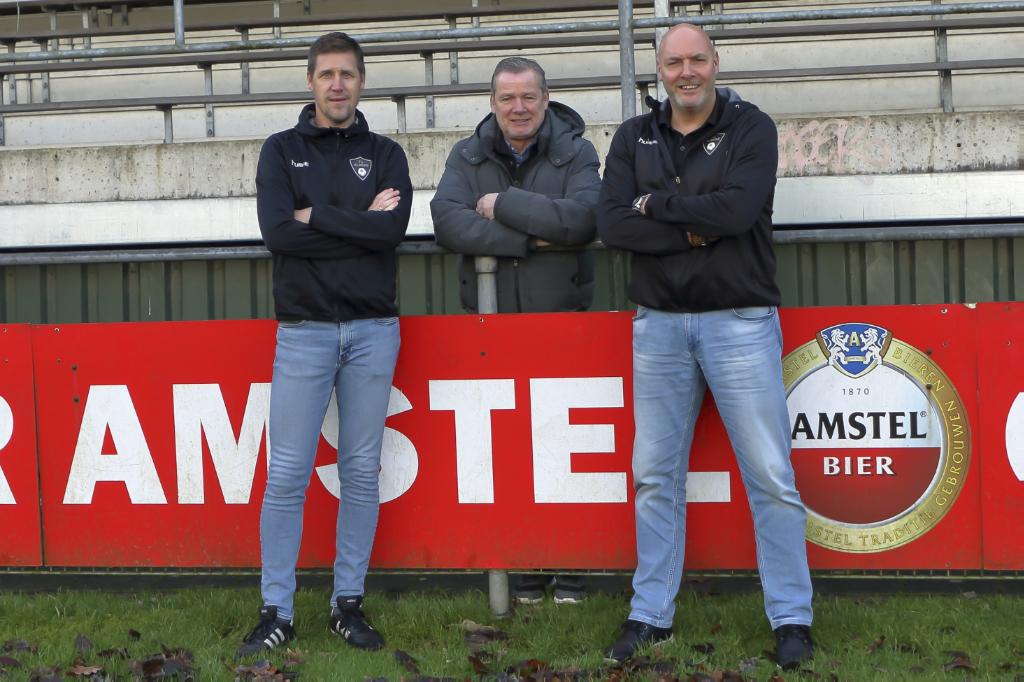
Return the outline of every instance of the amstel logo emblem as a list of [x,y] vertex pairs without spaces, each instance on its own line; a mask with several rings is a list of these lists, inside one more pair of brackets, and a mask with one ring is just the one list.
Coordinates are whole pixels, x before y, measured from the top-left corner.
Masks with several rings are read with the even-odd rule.
[[811,542],[838,551],[859,553],[882,552],[914,541],[936,525],[953,504],[962,489],[968,469],[970,454],[970,428],[960,395],[943,371],[923,352],[893,337],[890,330],[866,323],[843,323],[821,330],[814,339],[791,352],[782,360],[793,446],[792,457],[798,488],[808,510],[807,537]]

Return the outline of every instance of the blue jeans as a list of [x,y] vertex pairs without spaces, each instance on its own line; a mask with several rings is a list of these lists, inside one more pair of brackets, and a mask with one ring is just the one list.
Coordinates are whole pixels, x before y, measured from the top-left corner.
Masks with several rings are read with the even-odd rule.
[[341,496],[338,512],[332,605],[338,596],[363,595],[364,581],[377,523],[379,507],[379,475],[382,440],[394,369],[401,341],[397,317],[354,320],[340,323],[309,321],[279,323],[272,381],[269,422],[270,456],[267,485],[261,515],[262,596],[265,604],[277,606],[279,617],[291,619],[294,614],[295,571],[302,532],[303,508],[326,411],[333,391],[337,392],[339,433],[338,466]]
[[630,618],[658,627],[671,627],[684,564],[686,507],[685,488],[693,432],[707,385],[711,391],[735,452],[754,521],[757,560],[768,618],[773,629],[785,624],[810,625],[812,593],[805,546],[806,511],[796,489],[790,456],[791,439],[781,366],[782,335],[775,307],[760,307],[693,313],[668,313],[640,307],[633,324],[634,412],[636,431],[633,457],[638,565],[634,576]]

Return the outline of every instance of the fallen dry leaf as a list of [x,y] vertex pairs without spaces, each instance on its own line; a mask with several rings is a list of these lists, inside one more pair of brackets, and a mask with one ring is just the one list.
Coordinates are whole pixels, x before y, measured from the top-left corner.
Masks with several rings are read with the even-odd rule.
[[410,655],[406,652],[401,650],[395,650],[393,655],[395,660],[405,668],[409,672],[415,675],[419,675],[420,672],[417,661]]
[[140,632],[134,629],[129,629],[128,634],[129,638],[134,641],[139,641],[142,636]]
[[97,655],[103,658],[120,658],[125,660],[129,658],[130,655],[127,649],[128,648],[121,647],[117,648],[113,648],[100,651]]
[[91,677],[95,676],[103,671],[102,666],[90,666],[79,663],[70,667],[67,671],[67,675],[74,677]]
[[942,666],[945,672],[949,672],[955,670],[975,670],[976,666],[965,652],[958,651],[945,652],[952,656],[952,660]]
[[507,640],[509,636],[505,632],[493,627],[476,623],[468,619],[462,621],[461,626],[464,632],[464,642],[470,649],[473,653],[477,653],[486,645],[491,642],[501,640]]
[[92,643],[84,634],[79,634],[75,637],[74,644],[75,650],[80,653],[84,653],[90,651],[93,647]]
[[722,630],[722,626],[721,623],[717,623],[710,629],[709,634],[713,636]]
[[476,675],[481,676],[490,675],[492,670],[481,660],[481,658],[475,655],[471,655],[467,657]]
[[140,676],[146,679],[150,679],[163,675],[163,667],[166,660],[164,654],[153,654],[141,660],[136,660],[132,662],[132,671],[135,676]]
[[13,658],[5,656],[1,656],[0,659],[0,669],[7,668],[16,668],[21,667],[21,663],[17,660]]
[[708,655],[712,654],[715,650],[715,646],[709,642],[703,643],[698,643],[691,646],[692,650],[703,654]]
[[29,678],[29,682],[63,682],[63,677],[62,672],[59,668],[53,667],[41,667],[33,670]]
[[885,635],[880,635],[874,641],[868,648],[867,653],[873,653],[883,646],[886,640]]
[[0,652],[8,653],[15,652],[30,652],[35,653],[37,650],[37,646],[30,643],[23,639],[13,639],[5,642],[0,648]]

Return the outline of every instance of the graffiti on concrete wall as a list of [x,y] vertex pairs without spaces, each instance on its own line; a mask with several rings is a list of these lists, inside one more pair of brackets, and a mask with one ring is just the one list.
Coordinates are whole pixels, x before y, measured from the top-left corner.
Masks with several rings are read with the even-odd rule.
[[779,175],[809,175],[856,174],[893,171],[894,157],[894,146],[887,136],[888,131],[872,124],[871,118],[833,118],[783,123],[779,129]]

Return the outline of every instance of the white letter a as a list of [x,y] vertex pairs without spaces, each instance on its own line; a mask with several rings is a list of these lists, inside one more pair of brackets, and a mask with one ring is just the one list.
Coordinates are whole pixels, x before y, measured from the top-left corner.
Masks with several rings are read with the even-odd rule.
[[[126,385],[90,386],[84,410],[83,419],[64,497],[64,504],[91,504],[96,482],[119,481],[125,484],[132,504],[166,504],[166,499],[130,395]],[[103,440],[108,426],[118,454],[102,454]]]

